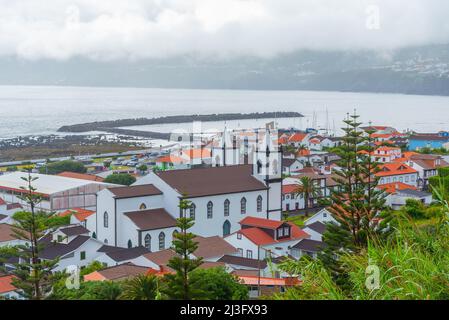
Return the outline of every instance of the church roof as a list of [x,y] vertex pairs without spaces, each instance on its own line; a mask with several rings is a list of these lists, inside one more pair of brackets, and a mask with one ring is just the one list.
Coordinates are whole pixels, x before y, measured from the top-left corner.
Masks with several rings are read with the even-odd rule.
[[267,189],[266,185],[257,179],[252,174],[252,165],[234,165],[236,166],[213,167],[193,169],[173,170],[157,172],[156,174],[164,181],[179,193],[185,195],[189,198],[224,194],[263,190]]

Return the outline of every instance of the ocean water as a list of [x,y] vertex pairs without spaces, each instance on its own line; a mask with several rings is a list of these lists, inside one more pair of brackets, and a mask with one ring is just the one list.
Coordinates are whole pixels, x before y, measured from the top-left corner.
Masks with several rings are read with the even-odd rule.
[[[393,126],[400,130],[413,129],[419,132],[430,132],[449,129],[449,97],[390,94],[355,93],[304,91],[256,91],[234,90],[200,90],[178,89],[75,87],[31,86],[0,86],[0,139],[28,135],[53,134],[60,126],[85,122],[143,117],[155,117],[169,115],[222,113],[235,112],[296,111],[303,114],[306,118],[282,120],[282,125],[303,128],[314,126],[338,131],[346,114],[356,108],[361,117],[361,122]],[[251,122],[234,123],[233,127],[252,126]],[[174,126],[160,126],[159,131],[171,130]],[[220,127],[222,124],[210,124],[209,127]],[[155,129],[149,126],[148,130]]]

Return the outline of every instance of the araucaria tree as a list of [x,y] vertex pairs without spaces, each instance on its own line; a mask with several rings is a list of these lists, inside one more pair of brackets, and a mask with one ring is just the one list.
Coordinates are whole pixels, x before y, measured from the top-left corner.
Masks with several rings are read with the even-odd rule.
[[30,211],[24,211],[16,212],[13,216],[14,221],[13,230],[14,236],[23,243],[9,248],[0,252],[0,258],[14,258],[14,269],[12,273],[15,277],[12,284],[19,289],[19,293],[26,299],[41,300],[50,292],[54,280],[52,271],[57,265],[58,260],[43,260],[39,258],[44,246],[39,240],[45,235],[47,231],[55,225],[55,221],[50,214],[37,209],[38,204],[42,201],[42,197],[36,191],[32,184],[37,178],[32,176],[29,170],[27,177],[21,177],[26,183],[26,187],[20,187],[24,191],[19,198],[28,205]]
[[342,128],[345,133],[339,154],[341,158],[338,164],[340,169],[335,171],[334,180],[339,184],[339,188],[331,193],[329,210],[337,223],[328,223],[326,232],[323,237],[326,247],[320,258],[330,270],[340,284],[344,284],[345,274],[344,268],[339,261],[338,257],[341,253],[354,252],[366,247],[369,241],[377,241],[383,237],[387,236],[387,229],[389,218],[380,215],[385,205],[385,193],[377,189],[378,181],[376,174],[380,170],[379,165],[372,156],[374,142],[371,137],[372,131],[365,131],[360,128],[359,116],[355,113],[353,115],[349,115],[345,121],[346,127]]
[[177,226],[180,230],[174,234],[173,248],[176,254],[172,259],[170,259],[167,265],[175,271],[175,273],[166,275],[166,287],[165,292],[170,299],[175,299],[190,300],[195,298],[198,294],[194,288],[195,287],[190,278],[192,272],[202,264],[202,258],[193,258],[192,255],[198,248],[198,243],[194,241],[195,235],[188,231],[194,224],[193,218],[187,218],[187,212],[190,208],[190,202],[182,198],[179,205],[180,211],[180,218],[177,219]]

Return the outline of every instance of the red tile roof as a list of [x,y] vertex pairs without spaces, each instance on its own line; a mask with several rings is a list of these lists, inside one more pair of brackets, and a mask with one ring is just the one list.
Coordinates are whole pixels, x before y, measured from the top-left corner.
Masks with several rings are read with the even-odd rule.
[[305,133],[296,133],[292,135],[291,135],[288,140],[290,142],[300,142],[304,140],[307,136],[307,134]]
[[14,291],[17,289],[16,287],[12,285],[12,280],[13,282],[14,276],[12,275],[9,275],[5,276],[1,276],[0,279],[0,294],[8,293],[9,292]]
[[405,164],[401,163],[385,163],[387,164],[382,164],[380,167],[381,171],[380,171],[375,175],[379,177],[398,175],[418,173],[416,172],[418,171]]
[[202,148],[195,148],[197,149],[193,149],[183,150],[182,153],[191,159],[202,158],[210,158],[211,156],[211,151],[210,149]]
[[167,155],[169,156],[164,156],[156,159],[155,163],[176,163],[181,164],[185,162],[186,162],[186,160],[180,157],[172,155]]
[[404,190],[408,189],[417,190],[417,188],[413,186],[400,182],[393,182],[395,183],[391,183],[379,185],[378,184],[377,188],[385,190],[388,193],[394,193],[399,190]]
[[283,185],[282,188],[282,194],[290,194],[295,192],[295,191],[298,187],[297,185],[293,184],[289,185]]
[[[262,228],[277,229],[273,227],[276,221],[265,219],[260,220],[265,220],[272,221],[271,223],[267,223],[266,226],[245,228],[236,232],[240,233],[257,245],[265,245],[275,243],[285,242],[286,241],[297,240],[310,237],[309,235],[295,224],[288,222],[279,221],[278,227],[285,223],[291,226],[291,233],[290,237],[278,239],[274,238],[267,233],[262,230]],[[259,219],[258,217],[254,219]]]
[[102,182],[105,180],[102,178],[94,175],[78,173],[71,172],[65,171],[67,172],[62,172],[56,175],[59,176],[64,177],[77,179],[84,180],[94,181],[98,182]]
[[297,278],[271,278],[267,277],[249,276],[238,276],[239,279],[246,285],[257,286],[255,285],[270,286],[291,286],[298,285],[302,282]]
[[271,229],[275,229],[286,223],[283,221],[272,220],[254,217],[246,217],[239,222],[242,225],[263,228]]
[[95,214],[95,211],[88,210],[80,208],[73,208],[75,209],[70,209],[63,212],[58,215],[63,216],[74,215],[78,221],[82,222],[86,220],[86,218],[87,218],[92,215]]

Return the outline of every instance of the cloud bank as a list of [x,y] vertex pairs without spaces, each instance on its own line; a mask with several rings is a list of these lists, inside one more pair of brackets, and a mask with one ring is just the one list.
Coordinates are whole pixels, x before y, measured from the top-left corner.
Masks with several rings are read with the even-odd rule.
[[63,60],[75,57],[84,57],[96,60],[162,58],[186,54],[220,57],[229,57],[245,55],[268,57],[301,49],[334,50],[363,49],[391,49],[407,46],[449,42],[449,1],[445,0],[221,0],[49,0],[42,1],[29,0],[0,0],[0,56],[15,56],[27,59],[52,59]]

